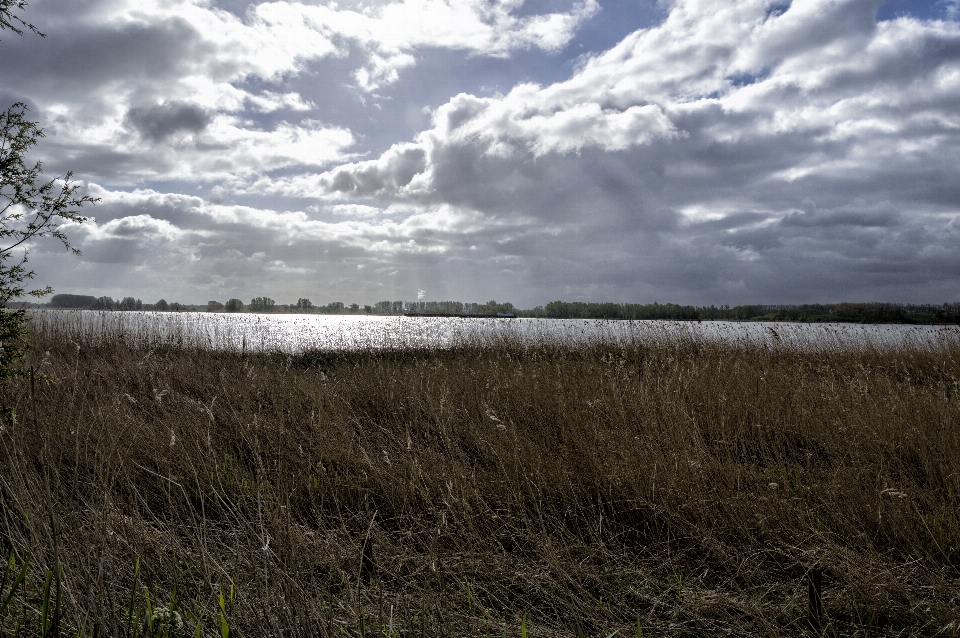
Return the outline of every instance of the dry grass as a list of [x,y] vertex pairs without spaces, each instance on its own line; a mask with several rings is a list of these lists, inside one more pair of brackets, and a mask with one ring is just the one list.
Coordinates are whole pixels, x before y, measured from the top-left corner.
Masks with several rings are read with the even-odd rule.
[[956,341],[899,347],[837,346],[808,350],[645,334],[619,343],[525,342],[509,337],[467,338],[452,348],[286,354],[209,351],[175,335],[99,333],[48,320],[37,329],[30,363],[39,374],[33,402],[29,380],[14,381],[0,396],[15,414],[0,430],[0,532],[6,552],[31,562],[0,623],[0,634],[39,635],[45,575],[61,565],[60,633],[126,635],[127,627],[153,621],[153,634],[166,632],[162,611],[175,589],[185,635],[221,635],[223,622],[240,636],[415,635],[568,635],[655,635],[801,635],[805,630],[807,568],[822,565],[828,633],[839,635],[957,635],[960,612],[960,349]]

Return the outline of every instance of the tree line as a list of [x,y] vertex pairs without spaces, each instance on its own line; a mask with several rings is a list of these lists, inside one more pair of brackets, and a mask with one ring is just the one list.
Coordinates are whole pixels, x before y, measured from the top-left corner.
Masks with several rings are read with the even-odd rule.
[[191,306],[174,302],[170,303],[163,299],[154,304],[144,304],[141,299],[127,296],[115,301],[111,296],[102,296],[98,297],[86,295],[64,294],[55,294],[51,298],[49,303],[44,305],[51,308],[74,309],[133,311],[149,310],[166,311],[174,311],[189,310]]
[[517,314],[521,312],[510,303],[499,303],[492,300],[485,303],[467,303],[455,301],[380,301],[372,305],[348,304],[338,301],[322,304],[314,304],[309,298],[299,298],[295,304],[277,304],[274,299],[263,296],[255,297],[247,303],[238,298],[232,298],[222,302],[215,300],[208,301],[205,305],[171,302],[161,299],[154,303],[143,303],[140,298],[126,297],[114,301],[113,297],[69,294],[55,294],[45,306],[50,308],[122,311],[182,311],[232,313],[244,312],[261,313],[346,314],[400,315],[407,314],[446,314],[491,315],[499,313]]
[[960,303],[929,304],[857,303],[778,305],[701,306],[655,303],[647,304],[574,302],[555,301],[531,310],[519,312],[519,316],[551,318],[700,321],[705,320],[826,322],[883,323],[944,324],[960,323]]
[[[332,302],[325,305],[316,305],[307,298],[299,298],[295,304],[278,304],[271,298],[262,296],[253,298],[247,305],[237,298],[232,298],[223,303],[216,301],[208,301],[204,309],[209,312],[291,313],[316,314],[353,314],[358,313],[362,310],[359,304],[353,303],[348,305],[338,301]],[[371,308],[366,305],[364,309]]]
[[455,301],[380,301],[371,305],[347,304],[337,301],[319,305],[301,297],[295,304],[278,304],[270,297],[255,297],[247,304],[235,297],[222,302],[210,301],[205,305],[194,305],[160,300],[150,305],[132,297],[114,298],[64,294],[55,294],[47,307],[101,310],[184,311],[234,313],[240,312],[265,313],[412,315],[511,315],[536,318],[701,321],[716,320],[933,324],[960,324],[960,303],[928,304],[868,303],[839,303],[835,304],[706,306],[652,303],[648,304],[573,302],[555,301],[527,310],[519,309],[509,302],[468,303]]
[[183,311],[229,313],[249,312],[254,313],[353,314],[361,312],[383,314],[402,314],[404,310],[404,302],[380,302],[390,304],[390,308],[398,308],[397,312],[382,312],[369,305],[361,307],[358,303],[347,304],[337,301],[317,306],[307,298],[299,298],[295,304],[278,304],[271,298],[263,296],[255,297],[247,303],[238,298],[230,298],[223,302],[211,300],[204,304],[187,304],[161,299],[154,303],[144,303],[140,298],[126,297],[116,300],[109,296],[99,296],[68,294],[54,294],[49,303],[35,306],[62,309],[71,309],[117,311],[163,311],[178,312]]

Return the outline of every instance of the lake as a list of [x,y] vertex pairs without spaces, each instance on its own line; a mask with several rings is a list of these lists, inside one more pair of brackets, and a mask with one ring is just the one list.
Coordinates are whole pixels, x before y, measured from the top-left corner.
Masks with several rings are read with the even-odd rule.
[[623,344],[657,341],[722,340],[733,343],[762,343],[774,347],[810,348],[888,347],[898,345],[933,346],[960,339],[958,326],[917,326],[913,325],[711,321],[699,322],[556,319],[489,319],[395,316],[130,312],[66,311],[31,310],[32,320],[39,326],[54,321],[86,334],[86,338],[120,334],[124,336],[222,349],[300,351],[306,350],[395,349],[449,346],[456,343],[509,339],[526,343],[581,342],[602,341]]

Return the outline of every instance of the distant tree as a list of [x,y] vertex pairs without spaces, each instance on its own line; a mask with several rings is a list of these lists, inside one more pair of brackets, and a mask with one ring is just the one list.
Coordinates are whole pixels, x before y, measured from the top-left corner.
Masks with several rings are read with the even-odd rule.
[[275,301],[268,297],[256,297],[251,300],[249,307],[249,310],[253,312],[272,312],[275,308]]
[[154,310],[159,311],[169,311],[169,305],[166,300],[162,298],[154,304]]
[[364,305],[363,308],[366,313],[369,314],[373,313],[373,307],[370,305]]
[[494,315],[498,313],[515,313],[516,310],[511,302],[499,303],[494,300],[492,300],[484,304],[477,304],[474,308],[474,314],[483,314]]
[[296,304],[296,310],[299,312],[309,312],[313,308],[313,304],[309,299],[305,298],[299,298]]
[[142,309],[142,301],[138,299],[131,297],[124,297],[117,305],[117,310],[127,311],[131,311],[138,310]]
[[97,298],[95,302],[91,308],[94,310],[114,310],[117,304],[111,297],[107,296],[102,296]]
[[244,305],[242,301],[235,298],[231,298],[225,303],[224,309],[228,312],[240,312],[244,310]]
[[215,300],[211,300],[207,302],[206,308],[207,312],[220,312],[224,310],[224,304],[219,302]]
[[360,308],[359,304],[355,303],[353,303],[349,306],[349,310],[352,312],[357,312]]
[[187,310],[186,306],[177,302],[171,302],[169,305],[169,310],[172,312],[179,312]]
[[97,301],[96,297],[86,295],[56,294],[51,297],[50,306],[56,308],[91,308]]

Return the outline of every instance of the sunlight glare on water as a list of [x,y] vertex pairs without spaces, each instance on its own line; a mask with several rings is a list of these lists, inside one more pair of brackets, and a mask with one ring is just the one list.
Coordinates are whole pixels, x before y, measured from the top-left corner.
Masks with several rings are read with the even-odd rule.
[[132,338],[149,336],[164,342],[221,349],[297,352],[311,350],[398,349],[448,347],[459,344],[509,340],[524,344],[605,342],[623,345],[651,342],[664,343],[694,340],[722,340],[731,343],[761,343],[776,347],[824,349],[863,346],[878,347],[896,345],[930,346],[960,338],[958,326],[938,326],[720,321],[694,322],[585,319],[510,319],[337,315],[60,311],[34,311],[33,323],[58,322],[67,324],[91,337],[122,334]]

